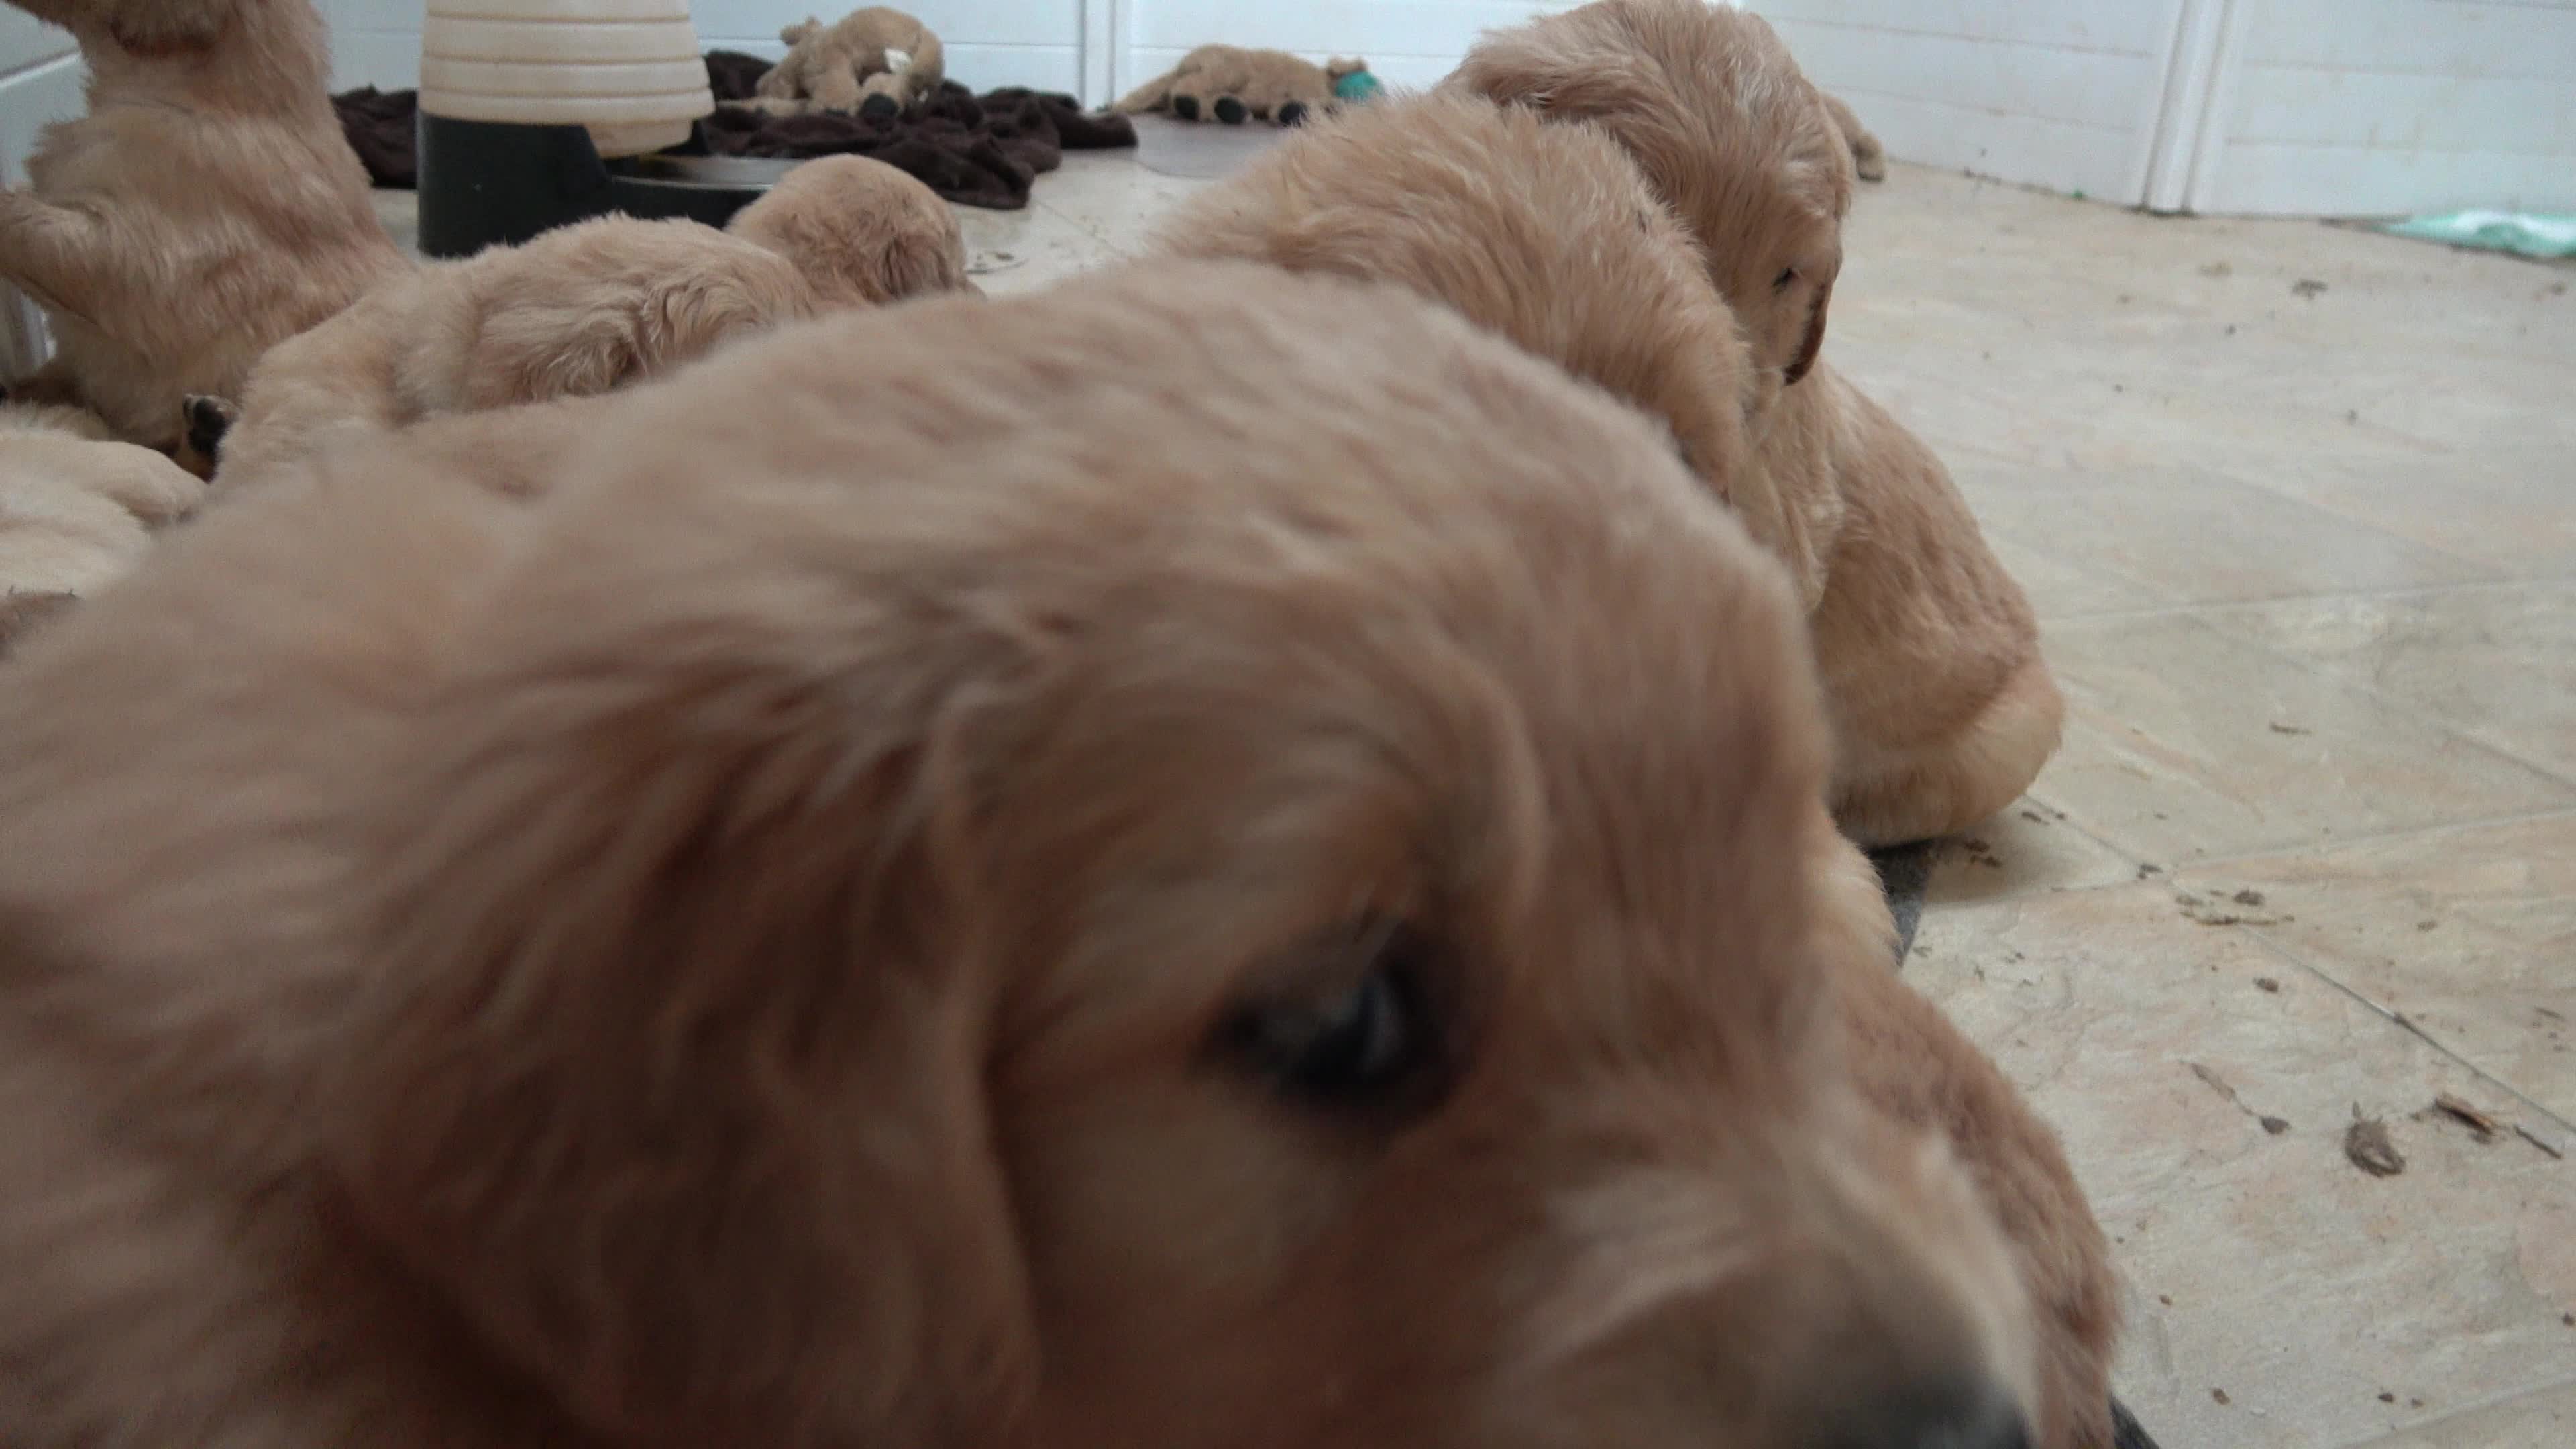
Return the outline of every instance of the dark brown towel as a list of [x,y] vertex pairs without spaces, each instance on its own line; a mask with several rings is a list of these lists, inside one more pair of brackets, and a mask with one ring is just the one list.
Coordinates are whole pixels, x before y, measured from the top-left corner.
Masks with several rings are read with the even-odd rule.
[[381,92],[370,85],[331,98],[349,142],[375,186],[408,190],[416,186],[415,143],[416,91]]
[[775,117],[731,102],[748,100],[769,64],[754,56],[717,50],[706,57],[718,109],[698,132],[707,150],[717,155],[799,159],[845,152],[870,157],[902,168],[954,203],[999,209],[1025,207],[1034,178],[1061,165],[1062,151],[1136,145],[1134,127],[1124,115],[1086,113],[1072,96],[1012,87],[975,95],[953,80],[899,114],[878,116],[827,112]]
[[[1059,166],[1065,149],[1101,149],[1136,145],[1135,130],[1125,115],[1085,112],[1072,96],[1013,87],[977,95],[950,81],[903,113],[873,117],[827,112],[775,117],[732,103],[747,100],[771,62],[739,52],[715,51],[705,57],[718,108],[681,150],[732,156],[800,159],[835,154],[858,154],[897,166],[954,203],[997,209],[1024,208],[1035,177]],[[415,91],[379,92],[370,87],[333,97],[349,141],[377,186],[407,188],[415,186]]]

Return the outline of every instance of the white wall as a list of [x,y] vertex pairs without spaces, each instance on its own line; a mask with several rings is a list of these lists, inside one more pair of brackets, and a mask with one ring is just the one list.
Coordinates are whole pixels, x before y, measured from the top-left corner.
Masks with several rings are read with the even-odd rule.
[[2215,87],[2214,120],[2194,169],[2189,204],[2196,210],[2224,212],[2400,214],[2477,206],[2576,211],[2576,0],[2237,0]]
[[[1014,84],[1079,93],[1083,85],[1084,0],[898,0],[898,6],[917,16],[942,38],[948,76],[979,90]],[[423,0],[315,0],[331,24],[335,50],[335,84],[404,88],[416,83]],[[832,21],[857,6],[854,0],[690,0],[690,11],[702,45],[776,57],[784,52],[778,30],[811,15]]]
[[1335,55],[1360,55],[1379,78],[1395,85],[1427,85],[1449,74],[1482,30],[1520,23],[1538,14],[1569,8],[1569,3],[1541,3],[1537,0],[1302,0],[1298,3],[1248,3],[1244,0],[1117,0],[1114,27],[1119,58],[1118,89],[1123,91],[1165,70],[1198,44],[1219,43],[1289,50],[1319,61]]
[[[82,69],[74,52],[77,47],[67,32],[43,25],[21,11],[0,7],[0,184],[17,185],[25,182],[24,162],[42,128],[53,121],[77,117],[83,111]],[[37,312],[11,290],[0,286],[0,376],[16,376],[33,367],[45,353]]]
[[2167,62],[2181,0],[1754,0],[1749,7],[1772,22],[1814,80],[1848,100],[1898,158],[2123,201],[2140,200],[2166,86]]

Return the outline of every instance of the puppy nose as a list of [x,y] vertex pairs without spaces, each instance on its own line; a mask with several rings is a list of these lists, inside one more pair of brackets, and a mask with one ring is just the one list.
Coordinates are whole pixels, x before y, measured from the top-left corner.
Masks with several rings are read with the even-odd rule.
[[1889,1393],[1863,1410],[1852,1426],[1857,1432],[1835,1441],[1833,1449],[2029,1449],[2030,1442],[2021,1411],[2010,1394],[1984,1379],[1963,1378],[1936,1381]]

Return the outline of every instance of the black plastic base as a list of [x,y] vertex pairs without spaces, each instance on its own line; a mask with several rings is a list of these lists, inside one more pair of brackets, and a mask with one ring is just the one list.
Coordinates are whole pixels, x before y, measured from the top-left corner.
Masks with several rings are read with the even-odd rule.
[[550,229],[614,212],[645,218],[683,217],[721,228],[796,162],[662,155],[602,161],[586,129],[577,125],[528,125],[457,120],[421,112],[417,122],[417,176],[420,250],[429,258],[464,258],[492,245],[516,245]]

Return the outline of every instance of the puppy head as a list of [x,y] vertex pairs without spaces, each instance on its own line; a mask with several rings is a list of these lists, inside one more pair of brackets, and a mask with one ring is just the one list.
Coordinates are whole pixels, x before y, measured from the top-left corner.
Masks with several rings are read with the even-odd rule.
[[729,340],[811,314],[813,294],[791,263],[768,249],[689,221],[637,221],[615,216],[549,232],[519,247],[489,252],[461,264],[465,334],[444,351],[420,412],[472,411],[607,392],[703,355]]
[[285,11],[299,0],[12,0],[21,9],[72,31],[86,42],[102,42],[138,59],[169,57],[206,49],[245,15],[265,10]]
[[1823,339],[1830,294],[1841,264],[1840,225],[1855,186],[1850,152],[1819,97],[1766,22],[1748,12],[1695,0],[1598,0],[1591,4],[1484,36],[1447,85],[1606,129],[1628,149],[1704,246],[1712,276],[1747,326],[1758,361],[1792,385],[1812,367]]
[[954,209],[915,177],[885,163],[856,156],[832,156],[801,164],[734,218],[727,230],[771,249],[793,262],[825,306],[873,305],[934,292],[973,292],[961,226]]
[[1821,809],[1822,729],[1784,582],[1636,415],[1404,293],[1169,264],[1028,299],[836,317],[619,403],[454,652],[464,662],[390,756],[361,832],[374,967],[333,1102],[356,1217],[583,1423],[615,1443],[1748,1446],[2007,1441],[2026,1367],[1996,1242],[1953,1164],[1857,1109],[1817,987],[1848,927],[1828,877],[1849,863]]

